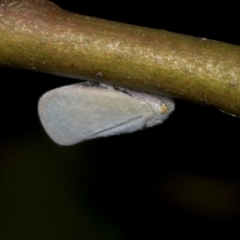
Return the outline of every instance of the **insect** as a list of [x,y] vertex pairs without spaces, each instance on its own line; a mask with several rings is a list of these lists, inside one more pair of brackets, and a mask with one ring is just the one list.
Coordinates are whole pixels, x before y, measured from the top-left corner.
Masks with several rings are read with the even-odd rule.
[[49,136],[57,143],[61,145],[72,145],[86,140],[125,133],[129,133],[156,125],[162,123],[174,109],[174,102],[172,99],[154,94],[146,93],[119,87],[115,87],[104,84],[98,84],[90,82],[83,82],[78,84],[61,87],[45,93],[39,100],[38,109],[41,122]]

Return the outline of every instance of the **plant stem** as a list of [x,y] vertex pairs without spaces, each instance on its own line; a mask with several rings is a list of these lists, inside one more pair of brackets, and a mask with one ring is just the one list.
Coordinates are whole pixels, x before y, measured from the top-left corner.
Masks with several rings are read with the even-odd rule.
[[103,82],[111,84],[160,94],[164,92],[170,96],[212,106],[232,114],[240,116],[240,47],[229,44],[153,29],[104,20],[71,13],[60,8],[51,2],[43,0],[0,0],[0,65],[37,71],[66,76],[74,78]]

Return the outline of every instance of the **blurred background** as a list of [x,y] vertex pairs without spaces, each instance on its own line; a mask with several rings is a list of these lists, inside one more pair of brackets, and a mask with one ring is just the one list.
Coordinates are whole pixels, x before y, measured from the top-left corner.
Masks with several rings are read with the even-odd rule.
[[[215,109],[176,100],[176,110],[163,125],[131,134],[88,141],[71,147],[61,147],[52,142],[43,130],[38,117],[37,108],[38,100],[43,93],[54,88],[78,82],[77,80],[23,70],[0,67],[1,74],[0,163],[0,239],[32,239],[36,240],[95,239],[158,239],[163,236],[197,236],[201,234],[220,236],[224,232],[233,233],[239,228],[240,206],[240,177],[238,165],[239,144],[237,139],[240,133],[240,119],[223,113]],[[240,45],[240,36],[237,31],[238,15],[234,13],[237,6],[216,4],[213,9],[200,1],[189,4],[162,1],[141,3],[139,2],[131,6],[120,1],[78,2],[73,0],[63,1],[53,1],[65,9],[76,13],[153,28],[161,29]]]

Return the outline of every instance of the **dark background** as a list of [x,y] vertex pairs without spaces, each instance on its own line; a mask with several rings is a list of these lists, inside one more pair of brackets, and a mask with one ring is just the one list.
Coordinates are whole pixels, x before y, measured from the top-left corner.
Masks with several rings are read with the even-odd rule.
[[[176,100],[176,110],[164,124],[147,130],[131,134],[88,141],[71,147],[61,147],[52,142],[44,131],[38,118],[37,105],[39,97],[48,90],[65,85],[78,82],[77,80],[28,71],[0,67],[1,74],[0,157],[0,239],[158,239],[164,235],[185,237],[212,234],[216,237],[222,236],[223,232],[233,233],[238,229],[240,212],[239,204],[240,200],[239,188],[240,178],[238,166],[239,156],[239,147],[238,138],[240,131],[240,120],[215,109]],[[237,6],[224,3],[221,7],[219,2],[212,8],[200,1],[189,4],[160,1],[129,4],[118,1],[81,2],[69,0],[67,1],[52,1],[61,7],[72,12],[122,22],[207,38],[239,45],[240,41],[238,13],[234,13]]]

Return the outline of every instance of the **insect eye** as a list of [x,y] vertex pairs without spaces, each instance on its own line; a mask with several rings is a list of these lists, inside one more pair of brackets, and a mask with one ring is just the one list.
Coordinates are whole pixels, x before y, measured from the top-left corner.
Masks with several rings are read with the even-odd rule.
[[161,114],[164,114],[168,112],[168,108],[166,104],[165,103],[161,103],[159,107],[159,110]]

